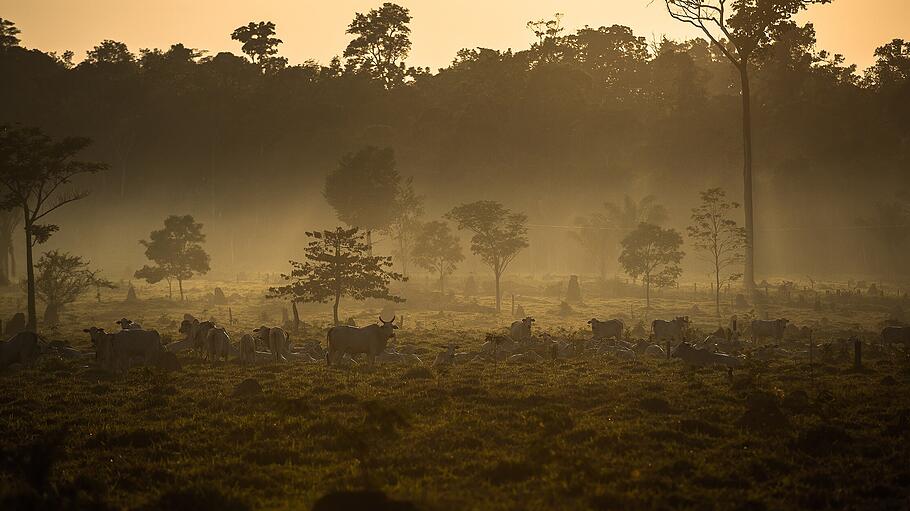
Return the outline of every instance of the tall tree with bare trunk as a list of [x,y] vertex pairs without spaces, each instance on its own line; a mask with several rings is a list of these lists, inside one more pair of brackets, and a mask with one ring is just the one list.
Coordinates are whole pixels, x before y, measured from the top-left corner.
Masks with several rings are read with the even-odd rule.
[[744,284],[750,295],[755,289],[754,252],[753,159],[750,66],[773,42],[775,37],[783,30],[793,26],[792,17],[812,4],[830,3],[831,0],[664,0],[670,16],[679,21],[690,24],[701,30],[711,42],[738,70],[741,84],[743,152],[744,207],[746,238],[744,274]]
[[44,243],[60,228],[56,225],[40,223],[47,215],[68,204],[86,197],[89,192],[77,189],[71,182],[79,174],[92,173],[105,169],[106,165],[99,163],[78,161],[74,157],[90,144],[90,139],[79,137],[66,137],[54,140],[39,129],[16,126],[0,126],[0,208],[15,208],[20,210],[23,216],[25,236],[28,321],[27,330],[35,332],[37,327],[35,276],[33,249],[36,245]]

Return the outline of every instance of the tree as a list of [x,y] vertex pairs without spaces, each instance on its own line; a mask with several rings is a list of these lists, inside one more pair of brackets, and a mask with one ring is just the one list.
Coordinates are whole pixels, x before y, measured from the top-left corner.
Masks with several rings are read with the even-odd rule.
[[278,47],[283,41],[276,37],[275,24],[271,22],[251,22],[234,30],[231,35],[231,39],[242,43],[242,51],[249,56],[252,62],[260,67],[264,74],[269,74],[285,67],[287,63],[287,59],[283,57],[277,57]]
[[652,284],[662,288],[675,284],[682,272],[679,265],[685,253],[680,250],[682,242],[682,236],[675,230],[669,228],[665,229],[653,224],[642,223],[622,240],[622,252],[618,260],[626,272],[634,278],[641,277],[646,289],[646,306],[650,309],[650,288]]
[[394,150],[390,148],[380,149],[371,145],[355,153],[349,153],[342,157],[337,168],[326,177],[324,196],[329,204],[335,209],[338,219],[350,226],[365,229],[368,244],[372,246],[371,230],[388,228],[397,213],[396,208],[392,207],[399,196],[401,178],[396,169]]
[[74,302],[80,296],[92,288],[107,288],[111,289],[115,287],[112,282],[99,276],[100,271],[89,269],[89,262],[85,261],[79,256],[55,250],[44,253],[36,263],[36,292],[39,299],[46,304],[44,319],[45,325],[54,325],[58,323],[59,315],[64,307]]
[[403,275],[407,278],[410,258],[415,237],[421,232],[422,225],[420,219],[424,211],[424,198],[414,193],[412,180],[409,176],[399,188],[393,204],[393,216],[388,226],[382,231],[398,244],[392,253],[400,263]]
[[146,265],[135,272],[135,277],[143,279],[152,284],[165,280],[168,284],[169,298],[172,298],[172,281],[177,280],[181,301],[185,300],[182,282],[190,279],[196,274],[206,274],[210,269],[210,258],[201,245],[205,240],[201,223],[197,223],[191,215],[180,216],[172,215],[164,220],[164,229],[152,231],[148,240],[142,240],[138,242],[146,248],[145,256],[156,265],[152,266]]
[[367,14],[357,13],[346,32],[355,36],[344,51],[344,56],[354,68],[366,71],[373,78],[381,81],[387,89],[403,83],[405,75],[405,61],[411,48],[409,24],[412,18],[408,9],[386,1],[379,9],[370,10]]
[[595,212],[587,217],[579,217],[574,221],[578,231],[570,231],[569,236],[579,244],[594,260],[601,280],[606,280],[606,268],[607,254],[613,241],[612,224],[603,213]]
[[614,226],[620,229],[622,236],[626,236],[634,230],[642,223],[657,225],[664,223],[667,219],[667,212],[665,208],[656,202],[656,196],[648,195],[636,201],[628,195],[624,195],[622,206],[610,202],[603,204],[606,211],[606,219]]
[[0,18],[0,51],[4,52],[10,48],[18,46],[21,40],[17,36],[20,32],[20,31],[11,20]]
[[874,214],[873,218],[859,219],[858,224],[869,229],[878,243],[883,247],[890,267],[894,271],[906,270],[906,248],[907,242],[910,238],[910,200],[903,200],[899,194],[894,201],[874,203]]
[[[737,202],[727,202],[725,192],[718,187],[701,192],[701,204],[692,210],[692,225],[687,228],[689,235],[697,249],[705,254],[712,267],[715,278],[715,301],[717,317],[720,317],[720,293],[722,272],[730,266],[742,263],[746,237],[745,229],[739,226],[735,219],[730,217],[732,211],[741,207]],[[724,283],[741,279],[742,273],[730,273],[723,278]]]
[[501,312],[501,276],[521,250],[529,246],[527,235],[527,216],[520,213],[514,213],[494,201],[477,201],[477,202],[460,205],[445,215],[446,218],[455,222],[460,230],[468,230],[472,232],[471,251],[480,257],[494,272],[497,312]]
[[0,210],[0,286],[8,286],[11,282],[11,278],[15,276],[15,253],[13,239],[13,235],[21,220],[19,212],[13,209]]
[[86,197],[89,192],[75,189],[71,182],[77,175],[97,172],[106,168],[105,164],[75,160],[75,156],[90,144],[90,139],[79,137],[67,137],[57,140],[51,138],[38,129],[15,126],[0,126],[0,209],[16,208],[22,211],[25,235],[27,296],[29,317],[27,328],[35,332],[37,325],[33,250],[36,245],[46,242],[59,228],[56,224],[39,224],[49,214],[70,203]]
[[447,223],[439,221],[432,221],[423,225],[415,241],[413,253],[416,264],[430,272],[435,273],[439,278],[439,288],[441,293],[445,293],[445,278],[453,273],[457,266],[464,258],[459,240],[451,231]]
[[99,44],[94,46],[92,50],[87,51],[85,62],[87,64],[102,64],[121,65],[132,64],[136,62],[136,57],[129,50],[125,43],[112,40],[104,40]]
[[269,288],[269,297],[288,297],[295,302],[316,303],[326,303],[333,300],[333,318],[335,325],[339,324],[338,308],[341,298],[346,296],[358,301],[370,298],[383,299],[398,303],[403,302],[403,298],[391,294],[388,287],[391,282],[404,280],[403,275],[391,271],[392,257],[372,256],[370,245],[365,241],[365,235],[356,227],[346,229],[339,227],[332,231],[318,231],[306,233],[311,239],[305,250],[306,262],[290,261],[292,269],[289,275],[281,275],[284,279],[292,282],[284,286]]
[[819,3],[828,3],[832,0],[665,0],[669,15],[678,21],[690,24],[701,30],[711,42],[736,68],[740,77],[742,109],[742,128],[744,163],[743,167],[745,227],[746,235],[744,281],[747,292],[751,293],[755,290],[754,261],[753,183],[752,172],[753,166],[750,64],[773,43],[774,37],[788,27],[792,27],[791,18],[810,4]]

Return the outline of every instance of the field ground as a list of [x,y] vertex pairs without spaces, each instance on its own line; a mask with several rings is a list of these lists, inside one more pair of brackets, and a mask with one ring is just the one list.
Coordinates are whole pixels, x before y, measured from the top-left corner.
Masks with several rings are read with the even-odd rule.
[[[768,304],[767,313],[818,327],[819,341],[855,334],[868,340],[863,369],[854,370],[849,354],[809,364],[796,345],[775,361],[750,360],[731,377],[716,369],[687,370],[677,360],[647,359],[621,360],[608,355],[521,364],[482,362],[435,369],[429,364],[445,344],[456,343],[465,351],[476,350],[487,332],[502,330],[512,318],[481,312],[442,312],[415,299],[397,312],[406,316],[397,343],[415,346],[425,364],[330,369],[321,364],[274,364],[245,368],[234,362],[211,364],[182,353],[183,371],[172,373],[137,367],[125,374],[105,373],[86,360],[61,360],[46,356],[27,367],[12,367],[0,373],[0,509],[307,509],[322,495],[336,490],[373,488],[423,509],[908,509],[910,499],[910,362],[904,352],[876,348],[873,333],[895,304],[860,305],[836,311]],[[261,299],[263,285],[222,283],[231,304],[214,306],[199,297],[217,284],[200,282],[191,285],[191,302],[181,304],[158,297],[125,304],[122,289],[74,305],[62,314],[62,325],[46,335],[88,349],[87,325],[108,326],[125,315],[176,340],[176,326],[185,311],[226,323],[230,306],[233,337],[260,324],[279,324],[287,303]],[[591,299],[560,315],[558,299],[521,296],[519,304],[556,338],[584,338],[586,318],[638,313],[639,299]],[[657,299],[651,317],[688,313],[702,332],[717,328],[708,296],[692,300],[679,296]],[[293,341],[322,340],[329,317],[326,307],[303,307],[300,312],[306,327]],[[345,307],[360,325],[374,322],[382,303]],[[234,394],[238,384],[249,377],[261,383],[262,394]],[[0,302],[3,319],[17,307],[12,294]]]

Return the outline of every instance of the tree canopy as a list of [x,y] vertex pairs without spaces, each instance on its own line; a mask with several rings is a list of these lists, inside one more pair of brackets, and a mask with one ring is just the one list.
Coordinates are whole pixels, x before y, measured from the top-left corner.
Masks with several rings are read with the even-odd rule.
[[392,257],[374,256],[364,234],[356,227],[346,229],[339,227],[333,230],[306,232],[310,239],[305,250],[305,261],[290,261],[292,268],[290,273],[281,277],[290,282],[286,285],[270,288],[270,297],[287,297],[297,302],[333,303],[333,316],[335,324],[339,323],[338,309],[342,297],[348,297],[358,301],[372,298],[400,302],[405,300],[391,293],[388,286],[391,282],[404,280],[403,275],[392,271]]
[[165,219],[163,229],[152,231],[148,240],[140,240],[139,243],[146,248],[145,255],[154,265],[146,265],[135,272],[135,277],[143,279],[152,284],[165,280],[168,284],[169,297],[172,297],[172,279],[178,282],[181,301],[185,299],[182,283],[197,274],[206,274],[210,269],[210,258],[202,246],[206,238],[202,230],[202,224],[195,221],[191,215],[176,216],[172,215]]

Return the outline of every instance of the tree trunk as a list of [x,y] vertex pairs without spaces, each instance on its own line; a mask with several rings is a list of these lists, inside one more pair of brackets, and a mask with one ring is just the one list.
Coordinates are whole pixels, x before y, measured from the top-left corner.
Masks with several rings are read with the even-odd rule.
[[9,249],[9,275],[12,279],[16,277],[16,266],[15,249],[14,245],[10,242]]
[[186,300],[185,299],[184,292],[182,285],[182,279],[177,279],[178,281],[178,285],[180,294],[180,298],[181,302]]
[[742,99],[743,146],[744,158],[743,174],[744,186],[744,207],[746,238],[745,255],[745,265],[743,278],[745,287],[748,294],[753,294],[755,287],[754,264],[754,235],[753,212],[753,190],[752,167],[753,163],[752,144],[752,126],[750,81],[748,73],[748,63],[744,62],[740,67]]
[[[33,264],[33,252],[30,222],[26,222],[25,229],[26,265],[27,277],[27,302],[28,320],[26,330],[37,333],[37,322],[34,269]],[[28,216],[28,210],[24,212]]]
[[495,278],[495,283],[496,305],[496,309],[497,313],[501,313],[501,293],[500,282],[501,272],[494,272]]
[[720,296],[720,289],[719,268],[715,272],[715,280],[716,284],[715,289],[715,294],[716,314],[719,319],[721,315],[719,306]]
[[7,286],[11,284],[9,266],[9,251],[7,246],[3,246],[9,241],[0,232],[0,286]]
[[335,298],[333,305],[333,317],[334,323],[336,326],[340,324],[338,314],[338,310],[340,299],[340,293],[336,293]]
[[55,326],[59,324],[59,317],[60,307],[59,307],[52,303],[48,303],[45,310],[43,321],[45,326],[50,327]]
[[168,288],[169,292],[169,300],[171,300],[173,299],[172,292],[172,281],[171,279],[167,279]]
[[644,281],[645,279],[646,295],[646,308],[649,312],[650,308],[650,276],[646,275]]

